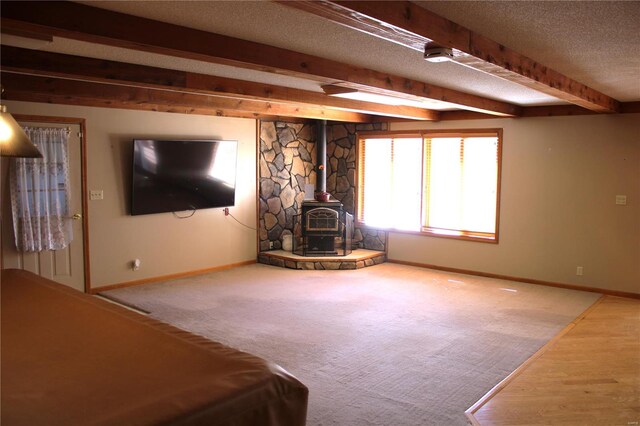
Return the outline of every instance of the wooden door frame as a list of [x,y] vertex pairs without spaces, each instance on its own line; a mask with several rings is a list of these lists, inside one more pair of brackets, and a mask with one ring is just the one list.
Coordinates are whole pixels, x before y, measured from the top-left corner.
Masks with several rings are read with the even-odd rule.
[[81,186],[80,190],[81,196],[81,200],[83,240],[84,287],[84,293],[91,293],[90,265],[89,228],[88,206],[87,185],[87,158],[86,141],[87,137],[86,126],[86,121],[84,118],[66,117],[14,114],[13,114],[16,121],[21,122],[37,122],[57,124],[62,124],[79,125],[81,134],[80,138],[81,172]]

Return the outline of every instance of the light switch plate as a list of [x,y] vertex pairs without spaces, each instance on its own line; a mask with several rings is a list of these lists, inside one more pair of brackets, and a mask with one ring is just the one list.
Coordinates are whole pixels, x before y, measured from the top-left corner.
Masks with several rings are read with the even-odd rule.
[[102,200],[103,198],[103,190],[90,190],[90,200]]
[[616,195],[615,201],[616,203],[616,205],[626,205],[627,203],[627,196],[625,195]]

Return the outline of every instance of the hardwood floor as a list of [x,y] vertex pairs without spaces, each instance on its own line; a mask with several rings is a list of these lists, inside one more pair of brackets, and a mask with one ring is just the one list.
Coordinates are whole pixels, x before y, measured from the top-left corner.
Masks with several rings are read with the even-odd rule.
[[602,298],[525,363],[467,411],[468,419],[475,425],[636,425],[640,424],[640,300],[608,296]]

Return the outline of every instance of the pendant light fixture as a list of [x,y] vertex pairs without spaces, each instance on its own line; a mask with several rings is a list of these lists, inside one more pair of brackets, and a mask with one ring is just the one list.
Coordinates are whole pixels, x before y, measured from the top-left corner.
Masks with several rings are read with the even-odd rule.
[[[5,157],[16,157],[43,158],[42,154],[36,146],[28,137],[24,131],[8,111],[5,105],[0,105],[0,156]],[[5,92],[3,87],[0,92]]]

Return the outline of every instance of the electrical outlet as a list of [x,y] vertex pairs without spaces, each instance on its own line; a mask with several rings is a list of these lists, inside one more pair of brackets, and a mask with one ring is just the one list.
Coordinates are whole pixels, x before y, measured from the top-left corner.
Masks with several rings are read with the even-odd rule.
[[578,276],[582,276],[583,274],[583,268],[582,266],[578,266],[576,270],[576,275]]
[[615,200],[616,205],[626,205],[627,203],[627,196],[625,195],[616,195]]
[[103,200],[103,190],[90,190],[90,200]]
[[229,209],[230,208],[224,208],[224,215],[227,216],[230,214]]
[[269,248],[271,251],[274,247],[274,243],[275,242],[271,241],[269,243]]

